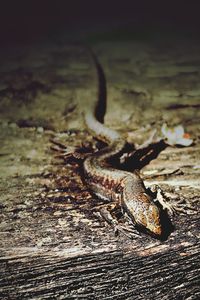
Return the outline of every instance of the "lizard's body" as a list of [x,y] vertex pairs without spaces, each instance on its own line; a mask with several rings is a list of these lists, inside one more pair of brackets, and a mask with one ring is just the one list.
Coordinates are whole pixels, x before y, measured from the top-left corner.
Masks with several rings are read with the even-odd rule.
[[84,167],[85,180],[89,188],[99,197],[103,199],[106,199],[120,205],[123,210],[127,213],[134,223],[143,227],[152,233],[159,236],[161,235],[160,212],[158,207],[153,201],[153,197],[147,191],[142,180],[137,171],[129,172],[113,168],[109,165],[108,161],[114,156],[122,154],[123,149],[127,142],[121,137],[119,133],[107,127],[98,121],[95,116],[95,112],[97,103],[92,103],[91,107],[88,107],[84,114],[85,118],[85,122],[88,129],[94,136],[103,141],[107,142],[108,146],[88,156],[85,160],[83,165]]

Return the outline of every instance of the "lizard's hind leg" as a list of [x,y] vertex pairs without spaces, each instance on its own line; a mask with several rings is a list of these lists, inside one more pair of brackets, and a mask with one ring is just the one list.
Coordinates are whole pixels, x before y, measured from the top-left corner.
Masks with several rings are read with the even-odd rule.
[[61,158],[65,160],[68,160],[72,158],[79,160],[83,160],[90,154],[94,151],[92,145],[89,143],[82,143],[82,145],[80,146],[67,146],[54,139],[51,139],[52,146],[51,147],[52,150],[57,152],[58,153],[54,156],[57,158]]

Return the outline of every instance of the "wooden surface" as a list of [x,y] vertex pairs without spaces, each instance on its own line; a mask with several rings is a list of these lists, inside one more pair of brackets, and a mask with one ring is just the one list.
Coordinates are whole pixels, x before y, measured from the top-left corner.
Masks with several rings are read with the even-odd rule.
[[[0,216],[1,221],[0,252],[0,291],[1,299],[196,299],[200,298],[199,279],[199,213],[174,215],[170,219],[172,228],[170,233],[164,240],[160,241],[142,233],[131,240],[122,234],[116,236],[112,227],[105,223],[93,209],[101,203],[92,196],[81,181],[81,164],[66,164],[54,158],[49,139],[55,137],[69,146],[79,145],[86,141],[97,143],[84,129],[81,106],[86,105],[96,94],[97,83],[94,69],[86,50],[80,46],[63,44],[38,47],[17,48],[11,53],[6,50],[2,53],[0,97],[1,137],[0,164],[1,181],[0,186],[1,193]],[[199,74],[199,46],[183,41],[176,44],[173,49],[159,44],[147,44],[130,41],[125,43],[98,43],[94,48],[104,68],[107,80],[108,92],[108,110],[105,120],[106,124],[126,134],[129,141],[139,143],[144,142],[154,128],[158,129],[166,120],[170,125],[183,124],[194,140],[194,144],[187,148],[166,148],[158,157],[141,171],[147,183],[158,183],[173,199],[189,200],[193,207],[198,210],[199,202],[199,99],[200,95]]]

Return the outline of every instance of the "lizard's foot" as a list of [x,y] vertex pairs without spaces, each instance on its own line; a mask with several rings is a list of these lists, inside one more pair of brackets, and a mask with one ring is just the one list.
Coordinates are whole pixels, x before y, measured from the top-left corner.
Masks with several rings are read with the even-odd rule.
[[[152,144],[155,139],[157,131],[156,129],[152,131],[150,136],[149,137],[144,143],[140,145],[136,148],[134,144],[128,144],[130,149],[122,154],[120,158],[120,164],[123,164],[129,159],[135,155],[139,156],[139,152],[140,154],[141,150],[143,150],[147,148]],[[155,141],[158,142],[158,140]]]
[[98,212],[103,219],[104,220],[110,225],[113,227],[115,235],[117,235],[120,233],[121,233],[131,239],[134,237],[139,235],[139,232],[138,232],[130,227],[130,224],[127,225],[129,226],[119,224],[118,220],[115,218],[113,216],[111,212],[115,210],[117,206],[115,205],[117,204],[104,204],[95,208],[95,212],[98,208]]
[[65,160],[67,160],[71,158],[74,158],[78,160],[82,160],[86,158],[87,155],[92,151],[90,146],[87,144],[88,145],[83,144],[82,146],[67,146],[59,142],[54,139],[51,139],[52,144],[51,149],[57,152],[58,153],[56,156],[57,158],[61,158]]
[[163,191],[159,186],[155,185],[150,188],[151,192],[156,195],[155,202],[159,202],[163,209],[165,209],[170,213],[168,214],[172,215],[175,213],[194,214],[197,212],[191,203],[191,202],[184,198],[180,198],[180,196],[179,195],[174,193],[164,192]]
[[154,128],[150,134],[149,138],[140,145],[137,148],[137,150],[143,149],[149,147],[151,144],[156,143],[162,139],[158,137],[157,136],[157,130],[155,129]]
[[60,143],[55,140],[51,140],[52,144],[51,149],[57,152],[58,154],[55,156],[60,157],[66,158],[74,155],[75,152],[76,154],[76,150],[77,150],[75,146],[74,147],[72,146],[65,146],[65,145]]

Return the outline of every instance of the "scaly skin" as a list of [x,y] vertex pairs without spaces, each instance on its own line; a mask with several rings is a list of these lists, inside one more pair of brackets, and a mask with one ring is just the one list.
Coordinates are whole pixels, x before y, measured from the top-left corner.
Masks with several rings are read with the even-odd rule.
[[160,221],[160,213],[159,209],[153,201],[152,196],[148,194],[143,182],[137,171],[129,172],[112,168],[107,161],[114,156],[120,155],[121,154],[126,143],[117,132],[108,128],[95,119],[93,106],[85,114],[85,123],[88,128],[95,136],[101,140],[105,141],[110,145],[90,155],[84,162],[84,166],[85,180],[89,188],[99,197],[103,199],[106,199],[120,205],[129,216],[134,223],[145,228],[155,235],[160,236],[162,232]]

